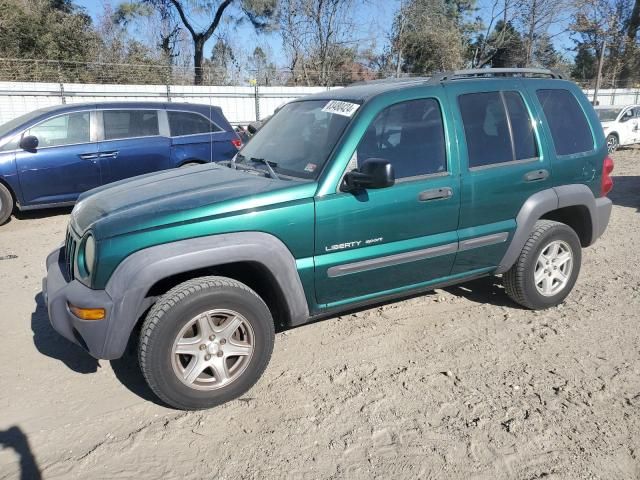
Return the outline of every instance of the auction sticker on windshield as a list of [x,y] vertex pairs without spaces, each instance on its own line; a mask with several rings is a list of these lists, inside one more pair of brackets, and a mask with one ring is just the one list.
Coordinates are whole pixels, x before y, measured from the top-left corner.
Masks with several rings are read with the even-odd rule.
[[356,112],[359,107],[359,104],[343,101],[332,100],[327,103],[322,110],[324,112],[350,117]]

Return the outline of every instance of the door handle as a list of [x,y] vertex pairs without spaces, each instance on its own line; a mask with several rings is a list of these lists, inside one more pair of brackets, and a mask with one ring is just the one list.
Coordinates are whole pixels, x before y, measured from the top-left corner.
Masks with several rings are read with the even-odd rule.
[[117,157],[119,152],[117,151],[113,151],[111,152],[104,152],[99,154],[99,157],[102,158],[115,158]]
[[528,182],[543,180],[545,180],[549,177],[549,173],[548,170],[544,169],[539,169],[541,170],[537,170],[531,171],[529,172],[524,175],[524,180]]
[[87,153],[85,154],[79,154],[79,158],[83,159],[84,160],[92,160],[98,158],[98,154],[92,153]]
[[453,196],[453,192],[452,188],[448,187],[442,187],[440,188],[436,188],[423,191],[419,193],[418,198],[419,201],[422,202],[441,199],[448,199]]

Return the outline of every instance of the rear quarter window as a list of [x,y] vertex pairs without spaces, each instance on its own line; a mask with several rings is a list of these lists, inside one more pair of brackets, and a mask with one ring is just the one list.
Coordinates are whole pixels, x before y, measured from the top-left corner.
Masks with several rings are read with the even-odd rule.
[[202,115],[196,113],[183,111],[167,111],[171,135],[172,136],[180,136],[191,135],[221,131],[222,130]]
[[551,133],[556,153],[561,156],[588,152],[594,150],[594,142],[592,133],[587,119],[575,96],[569,90],[561,89],[540,89],[535,92],[540,102]]

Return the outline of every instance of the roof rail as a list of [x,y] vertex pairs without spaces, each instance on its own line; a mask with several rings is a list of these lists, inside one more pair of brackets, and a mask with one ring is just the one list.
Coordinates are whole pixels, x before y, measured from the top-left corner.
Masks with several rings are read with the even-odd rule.
[[434,82],[470,78],[484,78],[507,77],[536,77],[545,76],[554,79],[563,79],[564,77],[558,72],[549,69],[535,68],[489,68],[485,69],[472,69],[460,70],[437,73],[431,76],[430,81]]

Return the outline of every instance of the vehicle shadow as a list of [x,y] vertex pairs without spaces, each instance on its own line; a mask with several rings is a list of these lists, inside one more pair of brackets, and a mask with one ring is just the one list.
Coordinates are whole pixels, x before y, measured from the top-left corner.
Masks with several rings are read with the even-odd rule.
[[137,355],[137,340],[138,336],[135,331],[132,335],[124,355],[119,359],[110,361],[110,364],[116,377],[120,382],[124,386],[134,394],[143,399],[164,407],[170,408],[159,399],[152,391],[145,380],[139,365]]
[[14,211],[13,215],[16,219],[21,220],[29,220],[46,218],[59,215],[69,215],[73,209],[72,205],[67,207],[62,207],[43,209],[21,211],[17,209]]
[[[34,344],[39,352],[47,356],[62,362],[70,369],[76,372],[84,374],[96,373],[101,364],[94,358],[80,347],[69,341],[57,333],[50,324],[47,311],[42,294],[38,293],[35,298],[36,307],[31,316],[31,322]],[[164,406],[149,388],[138,366],[134,341],[137,340],[137,335],[132,335],[132,339],[124,355],[120,359],[109,361],[117,379],[133,393],[144,399]]]
[[35,300],[36,305],[35,309],[31,315],[31,326],[34,344],[37,350],[44,355],[62,362],[70,369],[76,372],[84,374],[95,373],[100,366],[98,361],[92,357],[78,346],[69,341],[57,333],[50,324],[47,311],[41,291],[36,295]]
[[444,290],[453,295],[465,298],[475,303],[506,307],[521,310],[525,308],[516,303],[507,295],[500,279],[494,276],[489,276],[444,288]]
[[640,212],[640,176],[612,176],[614,184],[613,190],[608,195],[614,204],[620,206],[635,208]]
[[20,458],[20,480],[38,480],[42,478],[41,473],[30,447],[27,437],[18,426],[14,426],[6,430],[0,430],[0,450],[7,449],[13,449]]

